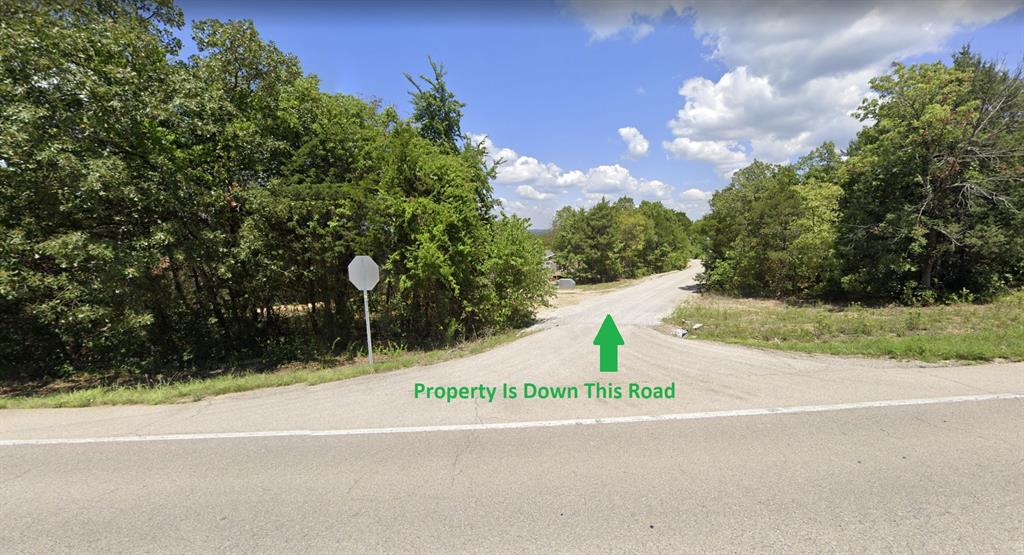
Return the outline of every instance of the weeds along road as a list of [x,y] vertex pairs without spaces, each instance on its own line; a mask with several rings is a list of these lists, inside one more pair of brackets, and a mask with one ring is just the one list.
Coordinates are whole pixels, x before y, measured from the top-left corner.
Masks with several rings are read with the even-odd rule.
[[[920,551],[1020,551],[1024,536],[1024,364],[995,364],[955,367],[771,352],[672,337],[652,328],[690,292],[698,267],[665,274],[550,312],[531,335],[482,354],[440,364],[328,384],[259,391],[176,405],[0,411],[0,552],[411,552]],[[439,401],[412,398],[416,382],[432,386],[575,385],[596,381],[611,383],[676,384],[676,399],[516,399]],[[593,337],[605,315],[612,313],[625,340],[616,374],[599,374]]]

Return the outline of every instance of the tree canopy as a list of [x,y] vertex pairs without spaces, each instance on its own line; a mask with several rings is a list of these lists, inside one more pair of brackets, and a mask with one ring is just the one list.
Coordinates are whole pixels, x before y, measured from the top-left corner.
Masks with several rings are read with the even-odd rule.
[[347,281],[345,266],[357,254],[371,255],[382,265],[381,282],[371,295],[374,332],[381,342],[408,346],[435,345],[528,323],[549,292],[540,240],[528,232],[527,220],[502,215],[492,192],[493,169],[485,163],[486,151],[459,138],[463,105],[448,88],[441,65],[433,63],[429,88],[414,87],[414,118],[402,120],[394,109],[346,95],[324,93],[316,76],[304,73],[298,60],[261,38],[251,21],[196,21],[192,27],[197,53],[183,60],[174,33],[183,23],[182,13],[168,1],[129,0],[114,2],[0,4],[0,223],[0,379],[26,380],[80,373],[161,373],[253,357],[274,361],[357,350],[362,343],[361,296]]
[[892,71],[871,81],[873,95],[863,101],[856,116],[866,123],[843,157],[828,143],[793,164],[774,165],[757,162],[735,173],[730,184],[711,199],[711,212],[698,226],[704,242],[705,281],[709,287],[738,294],[782,297],[839,298],[872,302],[933,302],[947,298],[985,298],[1024,284],[1024,82],[1019,69],[1013,73],[963,48],[949,64],[893,65]]
[[433,76],[420,75],[416,78],[406,72],[405,77],[415,90],[410,92],[414,111],[412,118],[417,125],[421,136],[450,152],[458,151],[460,142],[464,140],[461,128],[462,110],[465,106],[448,88],[445,80],[447,73],[443,65],[428,58]]
[[694,253],[689,235],[691,222],[685,214],[667,208],[659,202],[642,201],[638,207],[630,197],[623,197],[612,203],[604,199],[589,209],[566,206],[557,211],[553,219],[552,246],[555,261],[564,274],[581,282],[605,282],[623,278],[640,277],[654,273],[684,268]]

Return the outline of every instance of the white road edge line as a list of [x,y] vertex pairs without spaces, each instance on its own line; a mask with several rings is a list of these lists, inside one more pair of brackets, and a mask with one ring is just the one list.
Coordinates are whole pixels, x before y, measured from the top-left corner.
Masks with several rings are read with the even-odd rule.
[[1024,399],[1024,394],[985,394],[979,395],[916,399],[875,401],[819,405],[747,409],[640,416],[635,416],[493,423],[325,430],[296,430],[150,435],[70,438],[21,439],[0,439],[0,447],[121,443],[259,438],[356,436],[469,431],[507,430],[674,421],[841,411],[849,410],[971,402]]

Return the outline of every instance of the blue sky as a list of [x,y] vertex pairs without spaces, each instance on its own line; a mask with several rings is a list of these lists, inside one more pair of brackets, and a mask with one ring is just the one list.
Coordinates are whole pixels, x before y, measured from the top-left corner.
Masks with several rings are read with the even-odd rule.
[[790,161],[826,139],[844,146],[860,125],[847,114],[868,91],[867,80],[896,60],[915,62],[943,59],[967,41],[984,56],[1005,59],[1011,67],[1024,59],[1024,13],[1019,2],[985,3],[921,2],[902,7],[864,1],[850,6],[789,3],[782,8],[763,3],[737,4],[717,2],[651,0],[638,9],[627,3],[530,2],[517,4],[384,2],[380,3],[182,1],[186,18],[252,19],[263,37],[299,57],[305,70],[320,76],[325,90],[379,99],[409,115],[408,86],[402,72],[419,73],[428,70],[427,55],[447,65],[450,86],[466,105],[463,130],[487,141],[493,154],[506,160],[495,186],[508,211],[531,217],[535,227],[546,227],[554,210],[565,204],[588,206],[603,196],[658,200],[697,217],[706,212],[709,194],[727,183],[729,173],[756,158],[777,162]]

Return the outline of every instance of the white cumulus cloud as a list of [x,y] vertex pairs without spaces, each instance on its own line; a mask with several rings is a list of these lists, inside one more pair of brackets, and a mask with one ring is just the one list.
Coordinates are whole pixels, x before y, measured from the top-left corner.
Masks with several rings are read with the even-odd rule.
[[714,47],[713,56],[733,67],[745,66],[769,78],[774,86],[786,92],[800,88],[809,81],[822,76],[841,76],[887,65],[892,60],[939,50],[949,36],[958,30],[986,24],[1005,17],[1021,7],[1020,0],[990,0],[979,2],[967,2],[960,0],[934,0],[925,4],[879,0],[844,2],[817,2],[809,0],[784,4],[750,1],[741,6],[709,0],[691,2],[696,33]]
[[626,143],[629,157],[636,158],[643,157],[647,155],[649,147],[649,142],[637,128],[633,127],[625,127],[617,129],[620,137]]
[[605,40],[623,33],[640,36],[639,26],[652,26],[668,14],[686,15],[692,19],[695,33],[710,50],[710,56],[726,65],[727,71],[716,80],[695,76],[684,80],[679,90],[684,103],[668,124],[675,139],[661,143],[671,156],[710,162],[723,174],[756,158],[776,162],[788,161],[829,139],[844,147],[862,125],[849,115],[869,92],[869,78],[884,73],[892,61],[940,51],[954,32],[995,22],[1021,8],[1021,0],[995,0],[980,2],[937,0],[923,4],[870,0],[838,3],[806,0],[781,4],[751,0],[744,2],[651,0],[635,3],[574,2],[573,8],[594,40]]
[[618,164],[596,166],[585,170],[564,170],[554,163],[544,163],[532,157],[520,155],[512,149],[496,147],[490,139],[483,135],[471,135],[471,140],[487,149],[489,162],[502,161],[497,170],[496,184],[516,187],[515,192],[523,197],[536,199],[546,193],[564,194],[572,190],[600,194],[627,194],[654,198],[671,196],[671,187],[661,181],[644,179],[632,175],[628,169]]
[[538,191],[529,185],[520,185],[515,190],[517,194],[523,197],[536,200],[545,200],[553,197],[554,195],[550,193],[545,193]]
[[681,198],[687,201],[705,201],[710,200],[714,193],[694,188],[690,188],[679,194]]
[[[522,155],[511,149],[498,147],[485,135],[471,135],[471,140],[487,149],[489,162],[503,161],[498,167],[495,182],[496,193],[504,208],[518,215],[530,218],[535,226],[545,227],[549,224],[554,211],[565,205],[589,206],[605,198],[613,200],[623,196],[629,196],[637,200],[651,200],[660,201],[671,207],[688,210],[691,215],[702,214],[707,205],[689,203],[685,205],[677,202],[675,188],[660,180],[637,177],[620,164],[608,164],[595,166],[584,170],[564,170],[556,164],[542,162],[532,157]],[[690,201],[699,200],[683,194],[682,199]]]
[[644,38],[655,30],[654,23],[672,9],[681,15],[686,11],[686,2],[671,0],[639,0],[631,2],[619,1],[602,2],[591,0],[573,0],[569,3],[591,35],[591,40],[604,40],[626,33],[636,40]]
[[721,175],[727,177],[734,171],[744,166],[746,162],[746,153],[735,141],[719,140],[696,140],[685,137],[678,137],[670,141],[663,141],[662,146],[672,157],[702,161],[712,163]]

